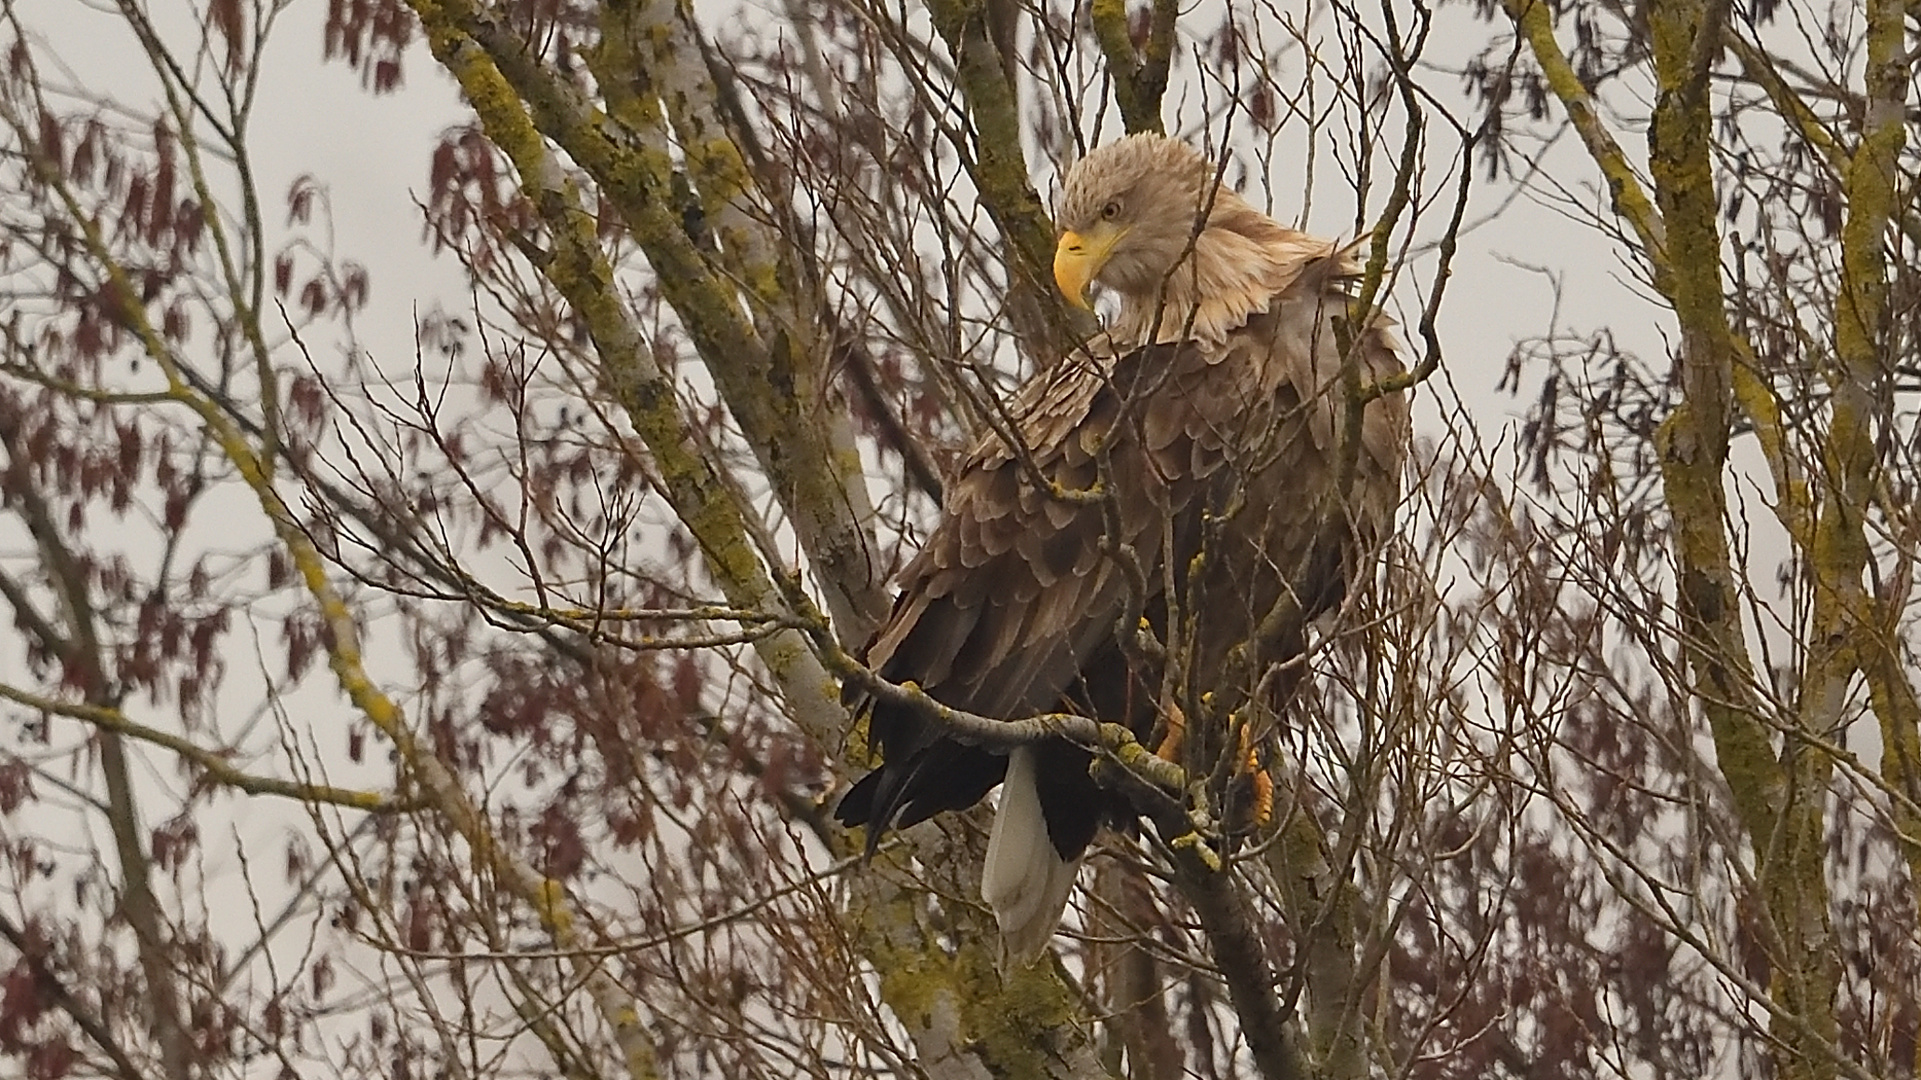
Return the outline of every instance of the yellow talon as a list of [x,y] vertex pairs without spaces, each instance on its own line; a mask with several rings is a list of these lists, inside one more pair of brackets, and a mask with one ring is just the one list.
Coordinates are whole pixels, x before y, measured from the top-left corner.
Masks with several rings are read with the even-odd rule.
[[1253,775],[1253,798],[1252,817],[1254,825],[1259,828],[1264,828],[1272,824],[1274,796],[1273,781],[1264,771],[1256,771]]
[[1164,710],[1167,729],[1155,752],[1157,756],[1167,761],[1178,764],[1181,758],[1186,727],[1184,714],[1178,705],[1170,702]]
[[1251,781],[1252,793],[1251,820],[1256,827],[1265,827],[1272,822],[1274,796],[1272,779],[1262,768],[1254,746],[1253,739],[1247,727],[1240,728],[1240,739],[1243,758],[1242,765]]

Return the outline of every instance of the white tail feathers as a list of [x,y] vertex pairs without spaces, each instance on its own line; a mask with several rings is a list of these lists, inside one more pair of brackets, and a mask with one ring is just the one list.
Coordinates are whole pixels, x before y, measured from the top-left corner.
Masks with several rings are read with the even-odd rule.
[[1079,860],[1062,860],[1050,837],[1036,788],[1037,756],[1031,747],[1018,747],[1011,752],[986,856],[982,882],[982,897],[995,912],[1001,932],[1004,957],[1013,964],[1031,963],[1044,950],[1060,920],[1078,872]]

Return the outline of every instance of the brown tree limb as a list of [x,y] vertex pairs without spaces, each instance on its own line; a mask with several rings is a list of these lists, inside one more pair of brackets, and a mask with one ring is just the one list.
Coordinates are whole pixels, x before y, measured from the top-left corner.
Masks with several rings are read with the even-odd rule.
[[[1899,651],[1899,610],[1886,609],[1862,579],[1871,559],[1866,524],[1879,479],[1876,420],[1894,414],[1894,383],[1885,323],[1890,304],[1887,236],[1899,215],[1902,154],[1907,145],[1906,98],[1914,60],[1906,45],[1903,4],[1897,0],[1868,0],[1863,128],[1844,177],[1848,212],[1841,233],[1841,283],[1834,304],[1835,362],[1829,374],[1831,389],[1824,500],[1815,538],[1817,632],[1841,628],[1848,638],[1848,675],[1857,668],[1866,677],[1881,731],[1885,778],[1907,792],[1921,791],[1921,708]],[[1912,835],[1921,821],[1895,804],[1897,825]],[[1904,845],[1911,872],[1921,879],[1921,849]],[[1818,622],[1824,596],[1837,610],[1829,627]]]
[[[637,136],[629,164],[644,167],[595,179],[618,200],[663,198],[658,180],[676,148],[703,209],[704,227],[718,245],[717,257],[726,280],[737,283],[763,348],[752,352],[701,352],[817,567],[817,581],[843,641],[864,641],[888,610],[872,529],[874,514],[845,406],[832,385],[832,333],[818,317],[817,281],[802,269],[794,247],[779,234],[785,212],[756,199],[754,176],[727,121],[688,7],[669,0],[603,4],[601,48],[593,61],[610,111]],[[654,188],[644,193],[620,181],[631,174]],[[646,248],[650,234],[637,234]]]
[[[794,342],[766,340],[748,318],[736,279],[721,271],[689,234],[671,193],[674,169],[659,103],[638,97],[623,106],[616,99],[613,118],[595,107],[574,85],[540,65],[530,45],[468,0],[417,0],[412,5],[431,35],[456,36],[473,45],[500,82],[494,92],[502,101],[474,102],[481,112],[496,116],[508,104],[525,113],[533,140],[550,139],[595,180],[653,266],[658,286],[716,379],[734,417],[788,511],[844,640],[857,641],[886,608],[865,514],[852,494],[857,459],[836,452],[811,411],[822,404],[806,371],[785,351],[777,364],[773,351],[787,350]],[[551,162],[550,175],[521,175],[537,189],[558,189],[563,180],[557,160],[534,146],[507,146],[494,139],[511,160]],[[639,64],[640,58],[620,54],[608,62]],[[474,69],[470,58],[453,57],[466,70]],[[625,386],[612,384],[618,398]]]
[[[1706,56],[1721,51],[1719,0],[1692,1],[1649,6],[1657,95],[1650,135],[1650,168],[1668,235],[1669,274],[1664,290],[1680,321],[1682,406],[1661,426],[1662,477],[1672,515],[1680,577],[1680,607],[1695,697],[1708,717],[1722,768],[1752,847],[1763,904],[1782,945],[1774,966],[1771,994],[1816,1033],[1817,1047],[1801,1029],[1775,1027],[1784,1047],[1776,1062],[1784,1077],[1814,1079],[1834,1076],[1828,1047],[1837,1030],[1833,999],[1840,972],[1830,927],[1825,869],[1826,801],[1832,762],[1786,735],[1778,763],[1772,756],[1769,731],[1753,707],[1752,672],[1726,528],[1725,472],[1735,401],[1736,350],[1726,311],[1711,145],[1713,119]],[[1799,723],[1813,736],[1833,732],[1852,667],[1831,586],[1817,583]],[[1817,524],[1816,577],[1827,578],[1836,567],[1822,565]]]
[[165,731],[128,719],[119,708],[85,703],[64,702],[0,683],[0,698],[43,713],[79,720],[107,735],[130,738],[165,749],[197,768],[204,781],[251,795],[268,795],[293,799],[304,803],[334,805],[375,814],[391,814],[419,809],[418,804],[376,792],[305,783],[249,773],[235,767],[226,754]]
[[1093,0],[1089,10],[1092,27],[1113,81],[1116,104],[1121,112],[1124,126],[1128,133],[1165,131],[1160,111],[1171,67],[1179,5],[1177,0],[1152,0],[1148,37],[1138,51],[1133,42],[1132,22],[1125,0]]
[[909,430],[880,384],[872,355],[856,341],[846,341],[840,349],[845,361],[839,366],[867,406],[867,411],[881,429],[884,443],[901,457],[907,477],[917,489],[937,503],[943,499],[943,484],[939,469],[923,444]]
[[1105,758],[1096,761],[1095,778],[1121,792],[1149,818],[1175,869],[1175,884],[1194,909],[1230,997],[1242,1037],[1246,1040],[1259,1075],[1266,1080],[1296,1080],[1308,1074],[1288,1030],[1293,1012],[1276,991],[1277,977],[1265,944],[1235,880],[1233,870],[1223,862],[1182,805],[1130,768],[1116,768]]
[[955,60],[955,75],[971,121],[971,143],[957,140],[955,148],[978,189],[982,203],[1008,247],[1009,309],[1024,345],[1044,367],[1065,352],[1077,321],[1053,283],[1054,227],[1049,213],[1033,186],[1022,146],[1023,125],[1012,84],[988,28],[988,0],[925,0],[935,28]]

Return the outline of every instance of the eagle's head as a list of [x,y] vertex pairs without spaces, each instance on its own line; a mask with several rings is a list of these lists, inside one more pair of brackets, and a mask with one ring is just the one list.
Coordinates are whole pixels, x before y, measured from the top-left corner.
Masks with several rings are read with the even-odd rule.
[[1151,304],[1192,244],[1197,216],[1215,182],[1214,166],[1184,141],[1153,134],[1136,134],[1093,150],[1073,165],[1065,177],[1059,222],[1062,229],[1053,266],[1058,286],[1071,302],[1086,309],[1088,284],[1096,282],[1120,293],[1124,304]]
[[1337,246],[1281,225],[1217,182],[1217,168],[1186,142],[1157,134],[1135,134],[1093,150],[1067,170],[1060,205],[1060,235],[1054,263],[1057,284],[1070,302],[1087,309],[1089,285],[1097,283],[1118,293],[1121,309],[1109,332],[1116,340],[1133,344],[1184,337],[1217,342],[1297,280],[1308,265],[1338,252]]

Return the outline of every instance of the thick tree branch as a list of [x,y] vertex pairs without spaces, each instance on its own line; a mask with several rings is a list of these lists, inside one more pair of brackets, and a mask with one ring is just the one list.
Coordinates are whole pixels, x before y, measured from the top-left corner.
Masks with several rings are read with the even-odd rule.
[[[541,66],[526,43],[465,0],[421,0],[413,6],[432,33],[456,33],[480,46],[503,81],[498,93],[526,111],[536,131],[564,149],[608,196],[656,272],[655,280],[714,376],[736,420],[787,510],[812,561],[843,640],[861,641],[886,607],[868,530],[871,518],[857,460],[825,432],[845,420],[822,421],[816,410],[831,409],[815,382],[817,360],[806,359],[813,325],[799,314],[772,314],[773,339],[763,337],[744,313],[737,280],[711,266],[710,255],[690,235],[672,195],[674,167],[658,99],[621,88],[647,73],[646,59],[627,50],[601,56],[615,117],[600,113],[569,83]],[[753,270],[756,290],[780,289],[778,268],[760,264]],[[530,179],[542,189],[560,184],[558,172]],[[526,159],[530,149],[501,146],[511,159]],[[751,223],[735,207],[727,220]]]
[[1293,1013],[1276,991],[1277,979],[1264,942],[1237,884],[1231,866],[1226,866],[1181,805],[1133,768],[1115,768],[1105,760],[1096,763],[1096,778],[1122,792],[1150,819],[1175,869],[1174,881],[1195,911],[1228,991],[1241,1029],[1263,1080],[1294,1080],[1308,1075],[1287,1030]]
[[1649,261],[1658,288],[1668,271],[1667,225],[1645,191],[1627,156],[1601,119],[1597,105],[1554,36],[1551,6],[1544,0],[1503,0],[1505,9],[1535,57],[1550,88],[1562,104],[1581,139],[1605,177],[1615,211],[1630,223]]
[[[1834,311],[1835,361],[1831,374],[1829,435],[1824,471],[1827,481],[1813,552],[1816,576],[1815,632],[1841,632],[1847,637],[1846,660],[1834,674],[1841,683],[1857,668],[1866,675],[1880,726],[1886,779],[1912,794],[1921,787],[1921,710],[1899,652],[1899,610],[1882,610],[1862,579],[1870,559],[1866,522],[1878,480],[1875,422],[1894,413],[1892,366],[1885,323],[1889,300],[1886,236],[1897,214],[1901,158],[1906,142],[1905,104],[1913,60],[1906,46],[1903,4],[1896,0],[1869,0],[1867,11],[1866,90],[1862,134],[1844,175],[1848,213],[1842,229],[1841,280]],[[1895,806],[1901,831],[1913,834],[1921,823]],[[1921,879],[1921,850],[1905,845],[1910,870]],[[1823,607],[1831,608],[1831,621],[1822,622]]]
[[[1722,37],[1714,0],[1685,0],[1649,7],[1657,92],[1650,138],[1650,168],[1668,235],[1669,275],[1663,288],[1680,321],[1682,406],[1661,426],[1662,477],[1673,519],[1680,574],[1680,604],[1696,698],[1709,719],[1719,758],[1752,849],[1766,912],[1781,943],[1770,992],[1816,1033],[1815,1046],[1801,1030],[1776,1028],[1786,1048],[1779,1062],[1783,1076],[1813,1080],[1834,1075],[1828,1048],[1835,1035],[1834,993],[1840,973],[1830,931],[1825,867],[1827,789],[1832,762],[1786,735],[1778,763],[1773,758],[1768,727],[1756,712],[1752,670],[1726,528],[1725,474],[1735,399],[1736,348],[1727,318],[1712,159],[1712,112],[1706,56],[1718,55]],[[1823,510],[1812,555],[1817,578],[1799,724],[1812,737],[1835,732],[1854,663],[1846,648],[1845,610],[1835,587],[1847,572],[1823,554],[1820,533],[1830,528],[1831,511]]]
[[1054,226],[1034,186],[1022,146],[1023,125],[1012,83],[989,32],[987,0],[926,0],[936,30],[955,60],[957,81],[972,124],[971,143],[957,142],[955,148],[979,191],[982,202],[1008,248],[1010,311],[1025,345],[1044,367],[1065,353],[1077,320],[1053,284]]
[[[784,606],[756,562],[738,511],[682,431],[670,389],[627,324],[592,229],[530,123],[487,58],[453,26],[429,24],[436,55],[467,87],[494,141],[507,152],[554,237],[553,251],[528,253],[585,320],[616,392],[652,449],[678,513],[700,541],[710,566],[734,605],[780,611]],[[1026,1061],[1062,1075],[1086,1076],[1084,1047],[1069,999],[1052,973],[1029,972],[1027,979],[1051,984],[1061,1004],[1033,1012],[1034,987],[1017,992],[984,984],[986,947],[972,942],[954,959],[909,911],[904,920],[891,917],[910,897],[886,898],[884,887],[868,909],[883,917],[864,923],[859,939],[862,953],[888,975],[881,989],[921,1044],[929,1071],[972,1077],[982,1064],[976,1055],[1003,1062]],[[756,646],[786,694],[790,710],[822,745],[837,746],[845,718],[831,684],[794,633],[787,631],[761,640]],[[931,997],[964,1003],[967,1031],[979,1043],[971,1048],[954,1041],[959,1032],[920,1015]],[[817,618],[815,628],[829,649],[839,649]]]
[[[745,295],[762,349],[747,352],[701,351],[818,569],[816,576],[842,641],[864,641],[888,610],[871,531],[874,517],[846,409],[831,386],[831,333],[818,319],[817,283],[798,268],[793,247],[778,236],[773,223],[785,215],[753,199],[754,179],[727,124],[687,7],[669,0],[642,0],[603,5],[601,48],[593,61],[612,114],[635,135],[626,170],[594,177],[616,200],[660,204],[671,187],[673,147],[677,147],[701,204],[710,255]],[[514,63],[507,76],[521,88],[537,75]],[[564,149],[573,150],[536,112],[536,123]],[[649,233],[636,234],[650,254]],[[670,231],[658,241],[682,239]]]
[[[701,456],[680,412],[671,381],[656,365],[631,324],[588,216],[517,96],[488,55],[436,6],[422,5],[436,55],[466,89],[492,139],[514,163],[529,198],[542,215],[554,239],[552,252],[531,252],[541,270],[586,322],[600,359],[603,382],[620,403],[651,452],[669,501],[700,545],[707,565],[731,605],[765,613],[786,610],[778,589],[757,558],[745,524],[711,464]],[[797,633],[788,632],[761,639],[755,648],[785,692],[793,717],[820,745],[834,745],[845,726],[845,712],[837,707],[831,684]]]
[[1133,42],[1132,23],[1125,0],[1092,0],[1089,19],[1113,80],[1116,104],[1121,111],[1124,127],[1129,132],[1164,132],[1161,107],[1170,72],[1179,6],[1177,0],[1153,0],[1148,38],[1138,51]]

